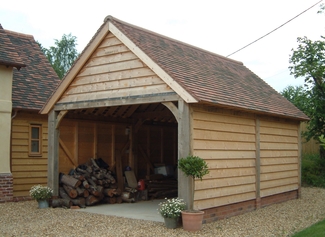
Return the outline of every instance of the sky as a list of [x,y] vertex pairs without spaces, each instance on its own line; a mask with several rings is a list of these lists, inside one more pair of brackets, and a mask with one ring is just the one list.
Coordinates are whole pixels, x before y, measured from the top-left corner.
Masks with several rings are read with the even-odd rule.
[[[94,0],[90,1],[60,0],[17,0],[13,1],[3,1],[0,6],[0,23],[4,29],[31,35],[46,48],[54,45],[54,39],[60,39],[65,34],[70,34],[77,37],[77,49],[80,53],[86,46],[103,22],[104,18],[109,15],[132,24],[204,49],[223,56],[227,56],[274,30],[280,28],[237,53],[233,54],[229,58],[239,61],[279,92],[290,85],[294,86],[303,85],[303,78],[295,79],[288,69],[291,50],[297,48],[297,38],[306,36],[312,40],[321,40],[320,36],[325,34],[325,14],[317,14],[321,0],[234,0],[230,1],[220,0],[166,0],[162,1],[146,0]],[[317,2],[316,6],[305,12],[309,8]],[[288,20],[292,20],[284,25]]]

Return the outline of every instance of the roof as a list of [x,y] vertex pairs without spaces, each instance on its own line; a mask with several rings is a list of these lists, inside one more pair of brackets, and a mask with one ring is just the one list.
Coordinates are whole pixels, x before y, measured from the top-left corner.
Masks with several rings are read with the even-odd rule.
[[[110,31],[130,48],[141,59],[145,62],[153,62],[154,66],[150,65],[151,70],[156,67],[166,75],[173,80],[170,84],[166,79],[162,78],[173,89],[177,92],[177,85],[188,94],[195,99],[187,100],[180,95],[183,99],[189,103],[206,103],[229,108],[242,110],[301,120],[309,120],[306,115],[264,81],[252,72],[240,62],[225,57],[205,50],[127,23],[110,16],[105,18],[104,22],[87,46],[77,59],[72,69],[75,74],[78,69],[73,68],[74,66],[78,66],[82,67],[83,62],[78,62],[78,60],[87,60],[84,56],[89,48],[96,47],[104,32],[108,33]],[[67,87],[73,78],[69,71],[66,76],[67,81],[62,81],[60,86]],[[52,103],[58,100],[60,95],[58,94],[51,98]],[[53,105],[46,105],[46,111]]]
[[15,67],[19,70],[21,67],[25,67],[26,66],[23,62],[21,58],[19,56],[14,46],[11,42],[6,33],[3,29],[0,23],[0,43],[1,47],[0,56],[0,65],[10,66]]
[[60,80],[42,51],[32,35],[24,34],[2,29],[1,31],[5,33],[9,41],[5,42],[9,49],[13,49],[8,46],[12,45],[12,47],[16,49],[17,54],[26,65],[26,67],[20,69],[20,71],[14,69],[13,74],[12,100],[13,104],[13,108],[20,109],[40,110],[58,84]]

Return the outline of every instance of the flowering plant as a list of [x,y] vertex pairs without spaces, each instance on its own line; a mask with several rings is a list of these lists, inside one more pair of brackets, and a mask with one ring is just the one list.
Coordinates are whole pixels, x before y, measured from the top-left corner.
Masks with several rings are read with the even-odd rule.
[[175,198],[169,199],[165,198],[166,200],[165,202],[159,203],[159,208],[158,210],[162,217],[167,218],[173,218],[180,217],[181,213],[181,211],[185,210],[186,206],[185,201],[184,203],[183,199]]
[[37,200],[45,200],[51,198],[53,191],[52,189],[46,186],[37,185],[33,185],[35,186],[32,186],[29,192],[31,197]]

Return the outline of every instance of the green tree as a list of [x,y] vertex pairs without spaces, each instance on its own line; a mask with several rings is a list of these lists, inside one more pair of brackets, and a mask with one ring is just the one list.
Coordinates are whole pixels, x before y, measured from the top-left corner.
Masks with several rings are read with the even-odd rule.
[[65,75],[66,73],[70,68],[78,56],[78,53],[76,48],[77,44],[77,39],[76,37],[71,35],[72,34],[66,35],[64,34],[60,40],[55,39],[55,46],[51,46],[48,50],[40,45],[41,49],[48,59],[53,68],[61,80]]
[[[306,111],[303,110],[311,119],[308,124],[308,131],[304,135],[307,140],[313,139],[319,140],[319,136],[325,133],[325,41],[325,37],[321,36],[321,40],[312,41],[306,37],[300,37],[296,40],[299,42],[297,49],[292,50],[292,54],[289,61],[291,65],[289,67],[292,75],[296,78],[300,77],[304,78],[305,84],[304,86],[309,98],[309,105]],[[324,6],[321,6],[321,13],[324,9]]]
[[310,100],[309,93],[305,90],[303,86],[292,86],[290,85],[283,89],[284,90],[280,92],[282,96],[283,96],[292,103],[298,108],[302,111],[307,115],[309,114],[309,111],[308,111],[310,104]]

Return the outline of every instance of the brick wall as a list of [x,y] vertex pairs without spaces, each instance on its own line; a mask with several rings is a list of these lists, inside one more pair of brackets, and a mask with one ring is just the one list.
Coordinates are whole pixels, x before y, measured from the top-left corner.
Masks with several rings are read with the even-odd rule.
[[13,177],[11,173],[7,173],[9,174],[0,174],[0,203],[9,202],[13,201]]
[[299,198],[298,197],[298,190],[294,190],[296,191],[292,191],[284,193],[274,195],[258,199],[259,200],[251,200],[243,202],[227,205],[214,208],[205,209],[204,212],[205,211],[203,223],[208,223],[238,215],[243,214],[247,212],[253,211],[261,207],[264,207],[269,205],[286,201]]

